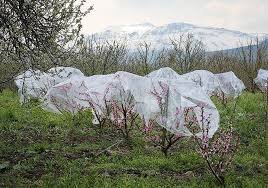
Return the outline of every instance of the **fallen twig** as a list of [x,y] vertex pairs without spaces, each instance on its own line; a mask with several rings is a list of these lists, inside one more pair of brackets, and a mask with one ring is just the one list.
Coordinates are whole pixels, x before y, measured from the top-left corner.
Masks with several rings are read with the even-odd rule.
[[106,152],[112,148],[118,145],[124,141],[122,140],[120,140],[118,141],[105,149],[95,155],[95,157],[97,157]]

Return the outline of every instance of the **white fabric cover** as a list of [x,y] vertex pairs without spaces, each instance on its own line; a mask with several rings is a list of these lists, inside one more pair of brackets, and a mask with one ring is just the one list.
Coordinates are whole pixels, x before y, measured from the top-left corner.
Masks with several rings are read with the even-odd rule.
[[22,103],[26,102],[31,98],[42,99],[45,95],[47,92],[49,88],[74,76],[84,76],[84,75],[80,70],[70,67],[56,67],[49,70],[48,69],[48,73],[42,72],[39,70],[34,70],[30,69],[26,71],[20,75],[15,78],[15,83],[18,88],[18,92],[20,97],[20,102]]
[[235,98],[239,96],[245,88],[245,86],[243,82],[239,79],[236,76],[232,71],[223,73],[217,74],[215,74],[219,81],[219,87],[216,92],[218,96],[226,98]]
[[18,91],[20,99],[20,102],[23,103],[27,101],[31,98],[36,98],[36,99],[40,98],[45,95],[47,91],[54,83],[53,78],[52,80],[51,76],[46,73],[36,70],[28,69],[30,70],[28,70],[22,74],[16,77],[15,82],[16,86],[18,87]]
[[166,68],[161,68],[158,70],[154,71],[144,77],[153,78],[157,78],[176,79],[183,79],[187,80],[192,81],[202,88],[207,94],[211,96],[215,90],[219,87],[219,83],[216,76],[212,73],[208,71],[204,70],[198,70],[184,74],[185,75],[180,75],[177,73],[172,69],[168,67],[164,67]]
[[181,77],[184,79],[186,79],[194,82],[198,85],[209,95],[213,95],[216,90],[219,86],[219,83],[217,78],[212,72],[205,70],[196,70],[182,75]]
[[163,67],[165,68],[161,68],[152,72],[145,76],[145,77],[150,78],[161,78],[176,79],[180,79],[180,75],[175,71],[172,69],[168,67]]
[[[94,111],[100,115],[105,114],[106,108],[110,101],[115,100],[120,103],[124,104],[129,96],[133,97],[134,109],[148,125],[149,120],[154,120],[169,131],[184,136],[190,136],[194,133],[184,125],[187,120],[185,114],[186,109],[192,109],[192,116],[196,117],[197,124],[201,127],[202,123],[201,119],[202,109],[195,106],[203,106],[203,119],[209,119],[209,136],[211,137],[219,127],[219,113],[207,94],[198,86],[192,82],[180,79],[151,78],[147,78],[124,72],[116,72],[118,73],[107,75],[97,75],[89,77],[74,77],[62,83],[56,85],[49,89],[45,99],[44,108],[54,112],[59,112],[66,110],[74,113],[85,108],[92,108],[94,105]],[[165,116],[162,112],[160,103],[168,104],[167,106]],[[164,95],[162,91],[168,88],[168,94]],[[153,92],[158,92],[159,96],[154,95]],[[200,136],[201,132],[195,133]],[[207,126],[206,121],[203,126]],[[162,97],[164,96],[168,96],[168,98]]]
[[266,92],[268,92],[268,70],[261,69],[258,71],[257,78],[254,79],[254,81],[261,91]]
[[78,69],[71,67],[56,67],[49,69],[47,72],[53,79],[55,81],[55,85],[56,84],[60,83],[74,76],[84,76],[84,74]]
[[161,78],[170,79],[186,80],[194,82],[196,85],[202,88],[204,92],[208,94],[209,96],[216,95],[219,97],[230,98],[235,98],[240,95],[245,88],[245,86],[243,82],[237,78],[233,72],[229,72],[217,74],[213,74],[212,72],[205,70],[197,70],[181,75],[177,74],[175,71],[168,67],[167,67],[154,71],[147,75],[145,77],[157,79]]

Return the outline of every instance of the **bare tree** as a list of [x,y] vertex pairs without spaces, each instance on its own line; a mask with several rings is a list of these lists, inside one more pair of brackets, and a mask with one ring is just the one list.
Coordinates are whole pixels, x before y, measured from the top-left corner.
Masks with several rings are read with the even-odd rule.
[[245,73],[244,75],[245,77],[246,75],[250,91],[255,91],[255,86],[254,79],[255,79],[257,75],[257,71],[263,66],[265,60],[267,60],[267,54],[268,50],[267,45],[266,43],[261,43],[258,37],[255,39],[251,39],[248,41],[246,46],[241,45],[237,55],[242,61],[242,65],[241,67]]
[[110,41],[105,41],[105,42],[101,40],[93,38],[88,38],[81,43],[78,48],[78,52],[76,52],[77,56],[76,54],[73,59],[78,58],[76,61],[76,66],[80,68],[87,74],[89,75],[100,74],[105,74],[117,71],[117,70],[122,69],[123,65],[126,63],[128,55],[128,51],[124,42],[114,41],[108,42]]
[[140,43],[137,49],[137,53],[135,57],[134,57],[139,69],[140,74],[144,75],[148,74],[151,70],[151,68],[150,68],[153,63],[153,61],[155,57],[155,51],[156,50],[152,49],[151,44],[148,43],[144,41],[143,43]]
[[202,42],[198,40],[196,40],[192,34],[187,34],[186,36],[182,35],[177,38],[179,39],[171,39],[171,43],[173,47],[171,53],[170,52],[171,58],[171,60],[175,61],[175,64],[179,67],[181,72],[183,73],[188,72],[194,68],[195,68],[201,64],[205,61],[205,53],[204,46]]

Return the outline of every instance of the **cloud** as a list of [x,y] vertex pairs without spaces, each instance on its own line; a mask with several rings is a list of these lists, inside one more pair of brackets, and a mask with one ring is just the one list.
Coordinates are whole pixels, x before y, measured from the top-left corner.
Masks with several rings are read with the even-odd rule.
[[217,23],[218,20],[221,25],[243,30],[250,32],[268,32],[268,18],[266,14],[268,6],[268,1],[264,0],[253,0],[255,1],[249,0],[224,0],[220,1],[216,0],[212,0],[206,4],[206,8],[209,13],[215,17],[210,20],[213,23]]
[[268,0],[188,0],[113,0],[92,0],[90,3],[94,4],[94,9],[83,21],[83,33],[91,33],[100,31],[106,27],[111,25],[132,24],[146,22],[150,22],[156,25],[161,25],[173,22],[185,22],[205,26],[210,26],[221,27],[248,32],[264,32],[268,33],[268,17],[266,13],[268,9]]

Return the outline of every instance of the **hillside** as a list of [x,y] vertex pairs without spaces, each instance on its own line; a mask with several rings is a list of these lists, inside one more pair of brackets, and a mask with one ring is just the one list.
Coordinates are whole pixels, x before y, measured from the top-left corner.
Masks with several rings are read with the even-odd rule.
[[268,34],[256,33],[246,33],[238,31],[230,30],[222,28],[210,27],[203,27],[185,23],[174,23],[168,24],[161,26],[156,26],[152,24],[148,23],[143,23],[144,24],[111,26],[106,28],[103,32],[93,34],[92,36],[97,39],[106,40],[110,41],[113,40],[117,40],[122,42],[127,41],[128,46],[133,49],[137,47],[139,43],[144,42],[150,43],[152,46],[158,49],[169,48],[171,39],[177,39],[181,35],[191,34],[197,39],[202,41],[205,45],[207,51],[215,51],[224,50],[228,49],[235,48],[242,45],[246,45],[249,40],[257,36],[263,39],[268,37]]

